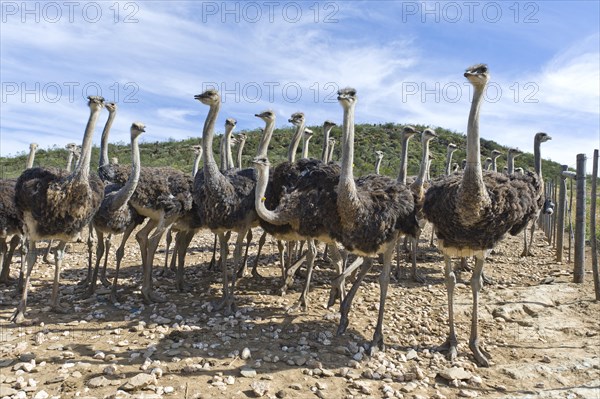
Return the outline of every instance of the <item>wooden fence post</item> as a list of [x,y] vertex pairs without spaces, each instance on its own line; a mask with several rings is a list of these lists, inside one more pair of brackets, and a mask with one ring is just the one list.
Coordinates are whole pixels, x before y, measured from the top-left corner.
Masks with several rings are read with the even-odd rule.
[[592,250],[592,267],[594,280],[595,296],[596,300],[600,302],[600,280],[598,268],[598,254],[597,249],[596,226],[596,214],[597,192],[598,166],[599,154],[599,149],[594,150],[591,195],[591,203],[590,212],[591,216],[590,221],[591,250]]
[[586,201],[586,158],[585,154],[577,154],[576,183],[576,209],[575,232],[574,276],[574,283],[583,283],[584,279],[585,251]]
[[566,178],[568,177],[563,174],[568,170],[568,165],[562,165],[562,172],[560,176],[559,197],[558,201],[557,230],[557,250],[556,254],[557,258],[557,262],[563,262],[564,242],[564,229],[566,201]]

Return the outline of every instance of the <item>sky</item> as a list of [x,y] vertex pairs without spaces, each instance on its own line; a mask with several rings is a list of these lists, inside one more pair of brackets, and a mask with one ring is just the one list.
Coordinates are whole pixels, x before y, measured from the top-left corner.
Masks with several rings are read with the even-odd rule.
[[[350,86],[357,90],[356,123],[422,124],[465,133],[472,89],[463,76],[464,69],[475,63],[488,63],[491,78],[481,110],[481,137],[532,152],[534,134],[542,130],[554,138],[542,147],[543,157],[574,167],[577,153],[585,153],[591,161],[593,149],[600,147],[600,1],[321,1],[204,1],[108,1],[88,2],[1,1],[0,36],[0,156],[13,156],[27,151],[31,141],[45,148],[81,141],[89,113],[85,96],[99,94],[119,106],[109,141],[129,143],[129,127],[133,121],[142,121],[148,126],[140,141],[152,142],[200,137],[208,108],[192,98],[211,86],[219,89],[223,101],[217,127],[222,132],[226,117],[238,119],[237,130],[263,127],[254,114],[270,108],[276,112],[278,127],[289,126],[288,119],[293,112],[304,111],[308,125],[321,125],[325,118],[341,122],[342,110],[335,98],[337,89]],[[98,125],[93,141],[98,145],[106,111]]]

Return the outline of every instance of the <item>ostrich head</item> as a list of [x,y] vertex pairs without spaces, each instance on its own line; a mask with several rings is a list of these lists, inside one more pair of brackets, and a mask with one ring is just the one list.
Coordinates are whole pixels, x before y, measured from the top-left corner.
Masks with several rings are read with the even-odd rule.
[[30,151],[36,151],[39,146],[37,143],[33,142],[34,143],[31,143],[29,147],[30,149]]
[[303,134],[305,139],[308,139],[312,137],[314,133],[311,129],[305,128]]
[[335,127],[336,126],[338,125],[334,122],[329,120],[327,120],[324,122],[324,126],[326,129]]
[[239,143],[244,142],[247,140],[247,135],[244,133],[242,132],[238,134],[238,141]]
[[100,96],[88,96],[88,105],[92,111],[94,111],[100,109],[104,106],[104,98]]
[[269,162],[268,158],[260,156],[258,157],[256,157],[251,160],[251,163],[255,165],[259,168],[262,168],[270,166],[270,162]]
[[514,156],[512,157],[516,157],[515,158],[523,153],[521,150],[514,148],[509,148],[508,150],[508,154]]
[[464,72],[464,77],[468,79],[473,86],[477,86],[484,87],[489,80],[489,74],[487,65],[483,64],[476,64],[466,69],[465,74]]
[[438,136],[432,129],[428,128],[422,131],[422,141],[430,140]]
[[274,112],[270,110],[266,110],[268,111],[263,111],[263,112],[259,114],[255,114],[255,116],[261,119],[267,123],[270,121],[272,121],[274,122],[276,117]]
[[196,96],[195,94],[194,98],[199,101],[206,105],[213,105],[220,102],[220,96],[219,94],[216,90],[211,89],[207,90],[203,93]]
[[193,153],[197,155],[201,153],[202,151],[202,146],[200,145],[193,145],[192,147]]
[[67,143],[69,144],[65,145],[65,149],[67,149],[69,151],[74,152],[77,147],[77,144],[75,143]]
[[404,127],[402,131],[402,135],[404,139],[408,139],[412,137],[414,135],[418,133],[420,133],[412,126],[408,125]]
[[357,101],[356,90],[353,88],[343,88],[345,89],[340,89],[338,92],[338,101],[342,106],[344,108],[348,108],[354,105],[355,105],[356,101]]
[[491,154],[491,156],[493,159],[497,158],[502,154],[501,152],[497,150],[493,150]]
[[117,109],[117,104],[113,102],[106,102],[105,105],[106,109],[111,113],[115,112]]
[[295,112],[297,113],[292,114],[288,122],[292,123],[295,126],[300,126],[305,121],[305,117],[304,113],[300,112]]
[[548,141],[552,139],[552,137],[547,134],[543,132],[540,132],[535,135],[535,141],[541,143]]
[[449,143],[447,146],[447,152],[453,152],[457,150],[457,145],[453,144],[454,143]]
[[112,157],[110,160],[110,164],[113,165],[118,165],[119,163],[118,157]]
[[228,127],[230,127],[232,131],[235,127],[237,123],[236,119],[232,118],[227,118],[225,122],[226,129]]
[[330,145],[335,145],[337,142],[335,138],[330,138],[328,141],[329,145],[332,146]]
[[133,122],[130,129],[131,135],[131,139],[137,138],[140,135],[144,132],[145,132],[145,125],[141,122]]
[[384,152],[380,150],[376,150],[375,153],[378,159],[379,158],[383,158],[384,154]]

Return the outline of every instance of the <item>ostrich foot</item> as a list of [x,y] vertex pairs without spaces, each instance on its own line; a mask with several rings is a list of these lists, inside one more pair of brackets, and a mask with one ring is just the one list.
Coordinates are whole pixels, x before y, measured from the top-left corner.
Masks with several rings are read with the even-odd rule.
[[26,320],[25,317],[25,313],[23,307],[19,304],[17,308],[9,320],[16,324],[21,324]]
[[446,356],[449,361],[453,361],[456,359],[457,355],[457,343],[456,339],[452,339],[449,337],[442,345],[435,348],[436,351],[443,352],[447,352]]
[[104,276],[102,276],[101,275],[100,280],[103,286],[107,288],[111,286],[111,282]]
[[524,249],[520,256],[523,257],[532,257],[535,255],[530,251],[526,251]]
[[55,263],[55,259],[53,255],[51,254],[46,255],[48,256],[43,256],[42,260],[43,260],[44,263],[54,265]]
[[479,346],[479,339],[471,340],[470,339],[469,346],[474,356],[477,363],[480,367],[489,367],[490,365],[488,358],[490,354]]
[[246,276],[247,274],[247,267],[244,265],[238,269],[237,274],[237,278],[242,278]]
[[223,314],[227,316],[234,314],[237,308],[235,302],[233,295],[225,295],[220,299],[213,303],[214,310],[221,311],[222,309]]
[[349,320],[347,316],[343,316],[343,314],[340,320],[340,323],[336,332],[337,335],[342,335],[346,330],[349,324]]
[[51,305],[51,309],[54,313],[63,314],[67,314],[71,312],[71,309],[63,305],[59,302],[55,303],[57,304]]
[[165,278],[169,278],[174,276],[176,274],[169,268],[164,268],[164,267],[158,271],[157,274],[157,275]]
[[376,332],[369,346],[368,353],[369,356],[374,356],[378,349],[382,351],[385,351],[385,346],[383,336],[381,333]]
[[417,272],[418,271],[413,271],[412,278],[415,282],[423,284],[426,283],[426,279],[422,274]]
[[329,299],[327,304],[327,308],[329,308],[335,304],[338,298],[341,302],[342,301],[344,297],[343,292],[343,288],[341,282],[336,279],[332,282],[332,287],[330,291]]
[[167,301],[166,297],[153,291],[144,291],[142,290],[143,299],[146,304],[159,303],[163,303]]
[[494,284],[494,280],[488,277],[487,276],[486,274],[482,272],[482,280],[484,283],[489,285]]
[[0,278],[0,284],[11,285],[17,282],[19,280],[17,279],[9,277],[11,276],[7,276],[4,278]]
[[286,309],[286,313],[294,313],[299,311],[302,312],[306,312],[308,309],[308,301],[306,298],[302,297],[298,299],[299,300]]
[[252,277],[257,278],[261,278],[263,277],[258,271],[256,268],[253,268],[251,273]]
[[91,282],[91,277],[88,275],[83,279],[77,282],[77,287],[81,289],[82,288],[86,288]]
[[[117,304],[122,302],[121,297],[117,294],[116,289],[111,289],[110,296],[110,300],[113,305]],[[113,288],[115,288],[114,286]]]

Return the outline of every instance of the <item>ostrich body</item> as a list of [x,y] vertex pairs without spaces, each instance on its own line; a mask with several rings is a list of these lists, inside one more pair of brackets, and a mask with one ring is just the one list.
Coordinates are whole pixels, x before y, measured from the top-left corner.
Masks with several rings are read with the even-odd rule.
[[380,169],[381,163],[383,159],[384,155],[383,151],[378,150],[376,151],[375,152],[376,157],[375,170],[375,174],[379,175],[380,173]]
[[[14,197],[15,195],[16,179],[0,179],[0,264],[2,268],[0,275],[0,283],[9,283],[10,265],[15,250],[20,241],[23,234],[23,224],[19,216]],[[12,237],[7,247],[7,239],[12,236]]]
[[[541,161],[541,143],[552,139],[546,133],[540,132],[534,136],[534,167],[535,173],[539,178],[543,184]],[[531,249],[538,219],[540,214],[541,208],[540,208],[531,221],[530,237],[529,244],[527,242],[527,228],[524,229],[524,249],[520,256],[533,256]],[[524,173],[523,168],[517,168],[520,169],[519,173],[515,173],[515,176],[523,177]],[[546,212],[545,206],[543,211]]]
[[67,242],[75,238],[90,222],[101,204],[104,194],[104,185],[98,177],[89,173],[93,132],[103,105],[103,98],[91,96],[89,100],[90,115],[83,138],[81,158],[74,171],[70,174],[63,170],[52,170],[40,168],[27,169],[17,180],[15,191],[15,202],[24,224],[25,233],[29,241],[29,249],[27,257],[27,268],[22,296],[13,318],[16,323],[24,320],[30,274],[36,261],[35,244],[42,239],[59,239],[55,255],[55,272],[51,302],[52,308],[57,311],[65,311],[60,305],[58,293],[60,272],[64,250]]
[[[235,306],[234,301],[234,289],[236,272],[233,276],[231,286],[228,281],[227,263],[228,241],[227,232],[233,231],[238,233],[234,254],[234,269],[237,273],[241,252],[241,246],[248,229],[258,224],[258,217],[254,208],[255,175],[253,169],[234,170],[229,173],[224,174],[219,171],[215,162],[212,147],[214,132],[214,126],[220,107],[220,96],[215,90],[209,90],[194,97],[210,108],[203,128],[203,141],[204,159],[203,172],[196,175],[194,182],[194,202],[198,206],[200,215],[208,228],[219,236],[223,282],[223,304],[226,313],[231,313]],[[263,136],[258,150],[266,152],[271,137]]]
[[447,341],[440,349],[447,349],[449,358],[454,359],[457,353],[457,341],[455,333],[453,300],[456,277],[452,266],[451,257],[461,257],[474,256],[476,261],[471,282],[473,297],[473,306],[469,346],[480,366],[489,366],[488,359],[479,346],[478,325],[478,294],[482,285],[481,276],[483,269],[485,257],[498,241],[502,239],[506,233],[518,234],[535,214],[542,204],[543,185],[538,176],[532,173],[519,179],[492,172],[482,172],[480,158],[479,111],[486,85],[489,79],[488,70],[485,65],[476,65],[466,70],[464,75],[474,87],[474,92],[467,129],[467,161],[464,173],[451,175],[435,181],[426,193],[423,210],[427,219],[434,225],[438,239],[437,244],[445,258],[445,281],[448,292],[448,302],[450,331]]
[[[124,255],[124,248],[127,240],[135,227],[143,222],[143,218],[129,205],[129,201],[136,189],[140,175],[140,160],[138,138],[145,130],[144,124],[135,121],[130,128],[131,136],[132,170],[127,182],[122,186],[115,184],[108,184],[105,188],[104,198],[92,221],[97,237],[96,261],[89,289],[90,294],[94,292],[100,263],[104,255],[103,279],[105,276],[112,235],[123,234],[121,242],[116,255],[117,259],[114,280],[111,290],[111,300],[116,303],[116,294],[120,264]],[[106,242],[104,239],[106,234]]]

